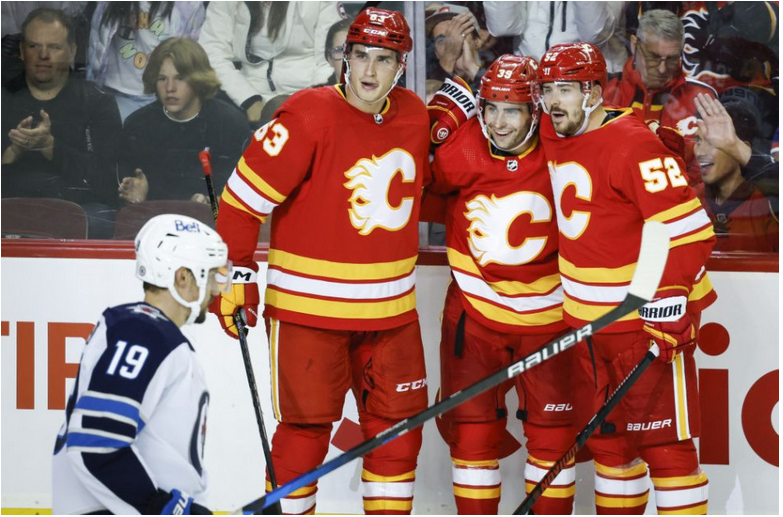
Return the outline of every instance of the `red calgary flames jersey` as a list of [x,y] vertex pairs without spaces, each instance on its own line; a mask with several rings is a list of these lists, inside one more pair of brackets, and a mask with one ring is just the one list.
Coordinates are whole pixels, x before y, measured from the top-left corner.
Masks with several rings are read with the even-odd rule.
[[350,105],[337,87],[324,87],[295,93],[280,109],[273,120],[257,131],[222,193],[218,229],[229,246],[229,255],[235,264],[251,266],[260,224],[273,209],[266,297],[266,315],[280,320],[321,328],[349,330],[377,330],[396,327],[416,319],[414,285],[417,254],[420,195],[425,175],[429,175],[428,154],[428,116],[425,106],[411,91],[394,87],[380,116],[367,115]]
[[[626,295],[636,265],[641,239],[642,226],[647,220],[666,223],[671,238],[670,253],[659,290],[682,290],[689,298],[689,310],[700,310],[712,303],[715,295],[704,267],[715,240],[712,224],[686,180],[682,160],[672,154],[631,110],[627,109],[607,111],[613,117],[597,129],[578,136],[563,138],[557,136],[548,115],[543,116],[540,131],[547,157],[557,209],[557,218],[560,235],[560,271],[565,293],[564,309],[566,321],[573,326],[580,326],[601,316],[620,303]],[[642,328],[637,311],[609,328],[609,332],[623,332]]]
[[531,334],[555,332],[567,328],[562,319],[563,294],[558,272],[557,255],[558,238],[551,185],[542,148],[537,138],[531,148],[519,156],[499,156],[483,134],[478,120],[473,118],[436,150],[433,166],[433,183],[430,188],[439,194],[449,194],[447,205],[447,253],[453,276],[459,287],[464,307],[474,318],[488,327],[502,332]]

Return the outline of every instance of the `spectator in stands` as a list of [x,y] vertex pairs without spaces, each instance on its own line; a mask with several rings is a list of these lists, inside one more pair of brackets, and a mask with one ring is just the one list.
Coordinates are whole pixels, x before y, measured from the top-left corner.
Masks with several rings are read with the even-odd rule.
[[352,20],[345,19],[337,22],[331,26],[327,34],[324,54],[327,61],[333,70],[333,74],[327,79],[326,84],[338,84],[341,80],[343,48]]
[[[760,171],[753,171],[743,166],[743,156],[750,152],[750,144],[757,130],[753,113],[742,103],[734,102],[724,105],[708,96],[702,94],[695,100],[701,119],[698,123],[694,150],[701,169],[703,184],[696,187],[697,193],[712,221],[718,240],[714,249],[718,251],[747,251],[778,252],[778,228],[777,199],[770,199],[748,176],[760,176]],[[765,167],[778,167],[767,155],[763,160]]]
[[487,31],[482,32],[475,17],[467,7],[453,4],[444,3],[434,5],[425,22],[425,28],[428,40],[434,51],[434,59],[428,60],[427,79],[440,81],[457,76],[461,77],[472,87],[473,91],[477,91],[481,78],[485,72],[479,52],[486,39],[491,37]]
[[577,2],[553,1],[527,1],[523,2],[483,1],[487,25],[490,33],[495,36],[514,36],[514,54],[531,56],[539,60],[547,50],[557,44],[583,41],[595,44],[604,53],[609,71],[613,71],[612,63],[622,63],[626,54],[622,48],[610,43],[616,26],[622,14],[622,2],[581,1]]
[[150,54],[162,40],[173,37],[188,37],[197,40],[205,14],[203,2],[197,1],[141,2],[129,2],[103,1],[98,3],[93,14],[89,45],[87,78],[93,81],[100,87],[115,95],[123,121],[134,111],[154,101],[154,95],[145,95],[142,77]]
[[693,100],[700,92],[715,98],[715,91],[707,85],[688,78],[682,73],[681,58],[684,41],[684,28],[679,18],[670,11],[657,9],[645,12],[640,19],[637,34],[629,36],[633,55],[625,64],[622,76],[613,78],[609,83],[604,94],[604,103],[624,107],[630,107],[649,124],[654,122],[677,130],[685,139],[684,159],[688,167],[688,178],[691,186],[701,182],[701,171],[693,158],[693,140],[697,127],[696,107]]
[[[245,112],[248,120],[254,125],[258,123],[265,101],[276,95],[289,94],[326,81],[334,69],[324,60],[326,35],[330,27],[341,19],[338,2],[210,2],[199,41],[207,53],[225,92],[232,101]],[[235,66],[236,61],[241,65],[239,70]]]
[[2,155],[3,197],[37,197],[60,198],[82,204],[90,217],[91,237],[108,237],[111,233],[111,220],[101,225],[108,203],[112,202],[116,150],[120,141],[121,121],[114,98],[100,91],[94,84],[74,77],[70,70],[76,50],[71,19],[61,11],[49,8],[40,8],[29,13],[22,26],[21,54],[25,65],[25,72],[2,90]]
[[221,191],[239,159],[251,134],[251,128],[240,112],[227,103],[214,98],[220,84],[206,54],[197,42],[187,38],[170,38],[158,45],[151,55],[143,76],[144,92],[155,95],[157,100],[130,115],[124,127],[120,171],[125,174],[132,174],[122,179],[118,192],[121,199],[130,203],[160,199],[208,201],[202,166],[199,160],[199,152],[209,147],[212,160],[214,186],[217,193]]

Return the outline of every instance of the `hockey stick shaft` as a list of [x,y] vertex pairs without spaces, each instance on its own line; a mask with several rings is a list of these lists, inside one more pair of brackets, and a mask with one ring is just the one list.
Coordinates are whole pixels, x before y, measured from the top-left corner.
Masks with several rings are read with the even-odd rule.
[[623,380],[594,416],[590,420],[577,436],[574,443],[566,452],[548,471],[527,496],[513,514],[518,515],[525,515],[529,513],[535,503],[562,470],[576,455],[593,433],[605,420],[610,413],[648,367],[659,355],[659,349],[657,344],[653,344],[650,349]]
[[[234,324],[236,325],[240,347],[258,427],[264,456],[271,485],[273,489],[277,488],[277,482],[272,461],[271,450],[265,427],[264,419],[259,397],[246,337],[248,332],[243,317],[239,312],[234,315]],[[213,216],[217,224],[218,206],[212,181],[211,157],[208,147],[198,154],[203,168]]]
[[271,505],[298,489],[313,482],[324,475],[357,458],[381,446],[404,433],[445,412],[488,389],[537,365],[564,351],[625,315],[641,307],[647,300],[631,296],[625,302],[602,317],[585,326],[568,333],[508,367],[493,374],[463,390],[456,392],[447,398],[412,417],[403,420],[375,436],[313,470],[270,492],[263,497],[246,505],[242,510],[255,512]]
[[595,320],[558,338],[517,362],[444,399],[414,416],[402,420],[389,428],[307,473],[296,478],[285,485],[244,506],[242,511],[255,512],[268,507],[298,489],[313,482],[343,465],[381,446],[399,436],[477,395],[551,358],[641,307],[653,298],[663,273],[669,251],[669,235],[664,224],[657,222],[648,222],[644,227],[639,258],[626,298],[616,307]]

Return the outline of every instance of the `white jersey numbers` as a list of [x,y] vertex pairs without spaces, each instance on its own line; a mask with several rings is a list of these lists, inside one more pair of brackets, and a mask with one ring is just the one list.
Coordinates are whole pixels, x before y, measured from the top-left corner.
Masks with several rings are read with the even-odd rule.
[[519,246],[514,247],[509,242],[509,230],[513,222],[524,214],[531,214],[530,223],[546,222],[552,220],[552,208],[544,196],[534,192],[518,192],[501,198],[479,195],[467,202],[465,216],[470,222],[468,243],[473,256],[481,266],[493,263],[504,265],[519,265],[529,263],[537,257],[546,245],[547,236],[526,238]]
[[116,344],[116,349],[109,366],[107,370],[107,375],[114,375],[119,365],[123,364],[119,369],[119,375],[128,379],[135,379],[140,372],[149,354],[149,350],[141,345],[131,345],[126,354],[127,342],[119,340]]
[[405,227],[410,219],[414,204],[414,197],[402,197],[398,206],[392,206],[389,197],[389,191],[393,180],[399,173],[403,183],[414,183],[416,174],[416,166],[414,158],[407,152],[401,149],[393,149],[381,157],[363,158],[343,174],[350,180],[343,185],[351,191],[349,215],[352,226],[358,230],[360,235],[368,235],[377,228],[393,231],[398,231]]
[[289,131],[284,125],[275,119],[258,129],[254,134],[255,141],[263,141],[262,147],[268,155],[274,157],[279,155],[289,138]]
[[669,186],[669,184],[673,187],[681,187],[687,185],[687,180],[682,174],[679,166],[675,158],[671,157],[666,157],[662,160],[658,158],[639,163],[639,165],[642,177],[645,182],[645,189],[652,194],[663,190]]
[[555,200],[558,226],[561,234],[572,240],[577,239],[586,229],[590,219],[590,212],[571,210],[570,215],[566,215],[563,210],[564,196],[567,188],[572,185],[575,189],[574,197],[589,202],[593,193],[592,180],[587,170],[577,163],[571,162],[560,164],[548,162]]

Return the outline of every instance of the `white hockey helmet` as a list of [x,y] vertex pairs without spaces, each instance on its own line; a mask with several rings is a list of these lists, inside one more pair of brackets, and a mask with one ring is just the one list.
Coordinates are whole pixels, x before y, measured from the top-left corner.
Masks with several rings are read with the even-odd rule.
[[[191,309],[187,324],[193,323],[201,311],[201,305],[206,296],[210,270],[216,268],[220,268],[216,278],[223,290],[228,290],[231,277],[227,246],[218,233],[199,221],[188,216],[173,214],[163,214],[152,218],[140,230],[135,239],[136,263],[136,276],[141,280],[152,285],[167,289],[178,303]],[[199,288],[199,299],[189,303],[182,299],[175,287],[175,273],[181,266],[191,270]]]

